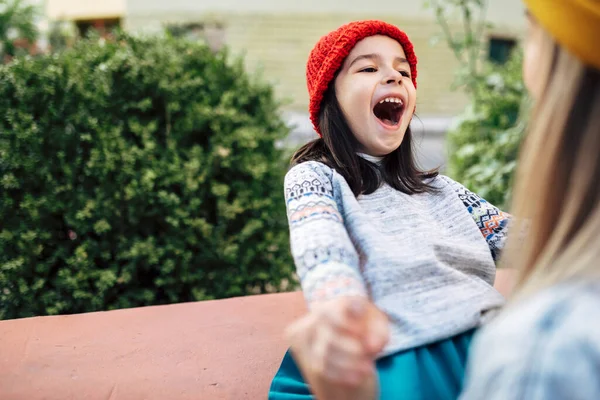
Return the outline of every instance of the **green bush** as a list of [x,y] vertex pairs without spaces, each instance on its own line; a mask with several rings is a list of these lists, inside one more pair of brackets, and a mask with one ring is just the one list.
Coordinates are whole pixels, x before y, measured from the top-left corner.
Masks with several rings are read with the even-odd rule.
[[228,297],[264,291],[292,277],[282,186],[285,162],[274,142],[288,135],[271,88],[246,75],[240,60],[232,62],[225,52],[214,53],[205,45],[169,38],[138,38],[120,35],[114,41],[84,40],[63,53],[35,58],[22,58],[0,68],[0,319],[70,313]]
[[[515,171],[518,151],[525,128],[525,121],[517,120],[524,101],[525,90],[522,80],[522,55],[518,52],[507,64],[500,66],[490,65],[480,77],[476,78],[471,95],[471,102],[463,114],[456,119],[448,135],[449,159],[448,174],[494,204],[506,208],[509,202],[512,179]],[[528,115],[525,111],[522,115]]]

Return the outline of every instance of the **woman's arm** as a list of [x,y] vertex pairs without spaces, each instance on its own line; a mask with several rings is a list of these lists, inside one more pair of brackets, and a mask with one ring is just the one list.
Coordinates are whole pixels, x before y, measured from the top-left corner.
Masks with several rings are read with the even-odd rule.
[[[307,314],[289,326],[286,333],[292,354],[306,382],[317,399],[322,400],[374,400],[378,398],[378,385],[374,360],[375,354],[382,350],[387,340],[387,320],[379,310],[362,298],[343,297],[318,304]],[[369,337],[380,341],[368,340],[368,347],[364,343]]]

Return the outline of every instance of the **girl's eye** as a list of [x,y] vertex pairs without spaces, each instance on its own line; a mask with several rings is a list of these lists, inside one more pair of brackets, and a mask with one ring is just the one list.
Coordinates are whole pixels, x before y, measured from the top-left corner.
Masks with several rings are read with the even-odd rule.
[[363,69],[359,72],[366,72],[370,73],[378,71],[375,69],[377,68],[372,67],[368,67]]
[[410,74],[408,72],[404,71],[398,71],[405,77],[406,77],[410,78]]

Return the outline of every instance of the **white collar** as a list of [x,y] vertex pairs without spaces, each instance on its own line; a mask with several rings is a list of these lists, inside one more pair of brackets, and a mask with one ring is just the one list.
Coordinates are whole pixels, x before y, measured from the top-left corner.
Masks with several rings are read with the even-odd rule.
[[361,157],[366,160],[376,164],[380,164],[382,162],[383,158],[384,157],[373,156],[368,154],[357,152],[357,155]]

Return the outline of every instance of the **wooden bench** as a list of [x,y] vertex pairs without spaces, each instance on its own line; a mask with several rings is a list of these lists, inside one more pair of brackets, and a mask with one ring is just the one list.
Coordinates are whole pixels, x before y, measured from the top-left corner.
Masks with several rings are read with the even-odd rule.
[[[301,292],[279,294],[252,296],[223,300],[150,307],[65,316],[38,317],[0,322],[0,399],[5,400],[155,400],[246,400],[266,399],[270,382],[287,347],[282,334],[286,325],[306,311]],[[496,285],[505,294],[508,289],[509,277],[500,273]]]

